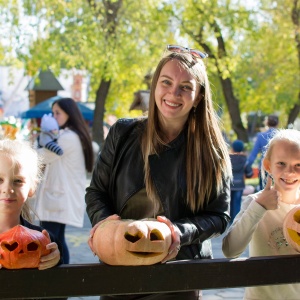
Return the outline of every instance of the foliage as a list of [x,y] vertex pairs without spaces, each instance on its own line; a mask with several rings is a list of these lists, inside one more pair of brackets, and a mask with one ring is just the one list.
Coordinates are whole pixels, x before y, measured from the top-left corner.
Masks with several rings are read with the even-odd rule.
[[[252,4],[248,1],[234,0],[146,0],[142,1],[128,0],[79,0],[75,1],[63,0],[0,0],[0,29],[5,38],[0,40],[0,57],[3,64],[18,64],[23,63],[29,75],[34,75],[40,69],[50,68],[58,75],[62,68],[84,70],[90,75],[90,85],[89,101],[94,102],[101,80],[110,80],[111,84],[105,104],[106,113],[123,117],[141,115],[139,111],[128,112],[129,107],[133,99],[133,94],[138,90],[148,88],[143,77],[152,72],[167,43],[176,43],[205,50],[210,56],[207,60],[207,66],[212,84],[212,90],[217,109],[228,132],[231,127],[231,119],[220,80],[230,78],[233,88],[233,92],[239,106],[243,121],[246,113],[259,110],[265,113],[280,111],[282,123],[298,99],[300,76],[295,37],[296,28],[291,19],[292,0],[259,0]],[[223,48],[217,47],[223,42]]]
[[235,81],[237,90],[240,96],[242,111],[247,112],[255,110],[261,110],[268,114],[280,111],[282,115],[281,122],[285,119],[290,110],[297,100],[297,95],[299,91],[299,74],[297,57],[297,53],[294,41],[294,29],[291,20],[291,8],[290,1],[281,1],[281,8],[278,1],[277,1],[277,5],[273,2],[274,7],[270,9],[272,3],[266,3],[259,11],[252,14],[256,18],[259,25],[256,31],[248,35],[246,41],[239,46],[241,54],[243,52],[243,59],[239,65],[238,74]]
[[[295,29],[291,19],[292,2],[287,0],[270,1],[266,0],[253,4],[242,1],[219,1],[215,0],[209,1],[204,0],[200,1],[193,0],[185,1],[174,1],[174,16],[178,21],[181,36],[183,36],[190,47],[200,47],[210,54],[208,65],[209,72],[213,81],[213,86],[220,90],[218,72],[222,79],[230,78],[232,82],[234,95],[243,114],[259,110],[267,114],[281,111],[282,116],[280,120],[284,121],[295,103],[297,103],[297,95],[299,91],[299,72],[295,42]],[[224,104],[224,95],[218,94],[218,103],[222,105],[224,112],[228,111],[228,106]],[[224,50],[220,52],[220,43]]]
[[107,101],[106,109],[108,113],[115,113],[118,117],[138,114],[135,112],[129,113],[128,109],[133,99],[133,93],[139,89],[145,89],[144,77],[152,68],[162,51],[162,45],[166,45],[168,23],[159,1],[143,1],[143,3],[131,0],[123,1],[118,15],[117,30],[112,34],[108,35],[109,28],[105,26],[106,22],[104,15],[106,2],[116,2],[114,1],[102,1],[88,2],[83,0],[75,1],[45,0],[41,1],[29,0],[24,0],[24,14],[35,18],[34,30],[29,47],[17,49],[17,55],[24,63],[29,75],[34,75],[40,68],[45,69],[49,66],[57,75],[61,68],[87,70],[91,79],[90,101],[94,101],[96,92],[102,78],[111,79],[112,84]]

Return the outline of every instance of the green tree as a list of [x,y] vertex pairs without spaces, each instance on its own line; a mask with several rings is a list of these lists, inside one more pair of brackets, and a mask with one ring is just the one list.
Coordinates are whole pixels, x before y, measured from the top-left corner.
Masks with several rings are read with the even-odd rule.
[[243,1],[191,0],[178,0],[174,1],[152,0],[139,1],[129,0],[87,0],[69,1],[47,0],[23,0],[21,7],[16,0],[0,1],[0,28],[4,28],[9,42],[0,46],[3,50],[2,55],[6,63],[23,62],[29,75],[33,75],[41,68],[45,69],[49,67],[58,75],[61,68],[85,70],[91,79],[90,100],[96,103],[93,131],[93,138],[101,145],[103,141],[102,123],[105,112],[114,114],[119,117],[134,116],[138,113],[128,111],[134,92],[148,87],[144,80],[145,75],[151,73],[162,53],[162,48],[169,43],[185,44],[205,50],[210,57],[207,61],[213,92],[218,104],[224,112],[222,116],[223,120],[230,120],[231,125],[238,137],[247,142],[248,136],[244,126],[245,120],[244,115],[252,111],[260,110],[265,113],[280,111],[282,123],[291,124],[298,115],[300,107],[300,83],[299,0],[260,0],[251,6]]
[[291,15],[292,22],[294,26],[294,32],[295,32],[294,36],[295,40],[295,46],[297,51],[298,63],[298,78],[296,78],[296,84],[298,81],[298,99],[296,103],[294,105],[289,114],[288,121],[287,123],[290,124],[294,122],[300,111],[300,1],[298,0],[294,0],[292,8]]
[[[248,136],[242,121],[242,115],[251,111],[261,110],[265,113],[280,111],[289,122],[293,122],[298,114],[299,96],[295,96],[299,90],[299,73],[296,53],[295,40],[299,39],[299,0],[290,1],[288,0],[268,1],[261,0],[252,6],[242,1],[191,1],[176,1],[175,15],[180,25],[181,33],[191,45],[204,49],[210,56],[208,63],[209,71],[220,80],[214,84],[222,90],[222,96],[218,94],[225,101],[233,129],[239,138],[247,142]],[[294,23],[291,22],[291,15]]]
[[241,118],[240,108],[239,104],[240,100],[237,97],[233,83],[236,70],[241,58],[237,50],[237,44],[246,31],[251,30],[254,25],[249,18],[249,13],[245,7],[236,1],[229,1],[221,2],[216,0],[208,1],[198,1],[191,0],[187,1],[176,1],[176,11],[182,12],[176,16],[181,26],[181,31],[192,44],[196,47],[200,47],[209,54],[210,59],[208,64],[210,71],[217,75],[223,93],[222,97],[225,101],[228,113],[229,113],[233,129],[239,138],[245,141],[248,141],[248,135]]
[[259,25],[256,31],[249,34],[239,48],[240,53],[243,53],[243,58],[240,62],[235,80],[235,85],[238,95],[244,101],[241,101],[241,110],[245,112],[260,110],[267,114],[276,112],[280,112],[281,125],[284,126],[294,122],[298,114],[293,108],[298,102],[299,82],[299,64],[297,56],[297,50],[295,46],[295,29],[290,17],[293,9],[291,1],[282,0],[277,2],[263,1],[257,11],[252,11],[252,17],[255,17],[256,21]]
[[129,115],[128,109],[133,98],[134,91],[145,86],[144,77],[149,71],[162,51],[162,47],[172,34],[168,30],[169,25],[165,18],[166,14],[161,1],[149,0],[141,2],[130,0],[76,1],[64,1],[46,0],[42,1],[30,0],[24,0],[24,15],[34,17],[35,23],[34,30],[29,47],[25,49],[18,49],[17,55],[24,63],[29,74],[34,75],[39,69],[50,67],[57,75],[62,68],[70,69],[74,68],[87,71],[91,79],[91,93],[96,95],[94,99],[96,104],[93,128],[93,139],[101,145],[103,141],[103,117],[106,109],[110,109],[110,113],[114,113],[118,116],[125,116]]

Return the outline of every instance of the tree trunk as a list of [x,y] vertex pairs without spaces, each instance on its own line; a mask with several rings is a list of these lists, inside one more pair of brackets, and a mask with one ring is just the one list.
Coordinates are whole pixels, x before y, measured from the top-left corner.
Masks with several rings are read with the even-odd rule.
[[108,94],[111,82],[111,80],[107,80],[101,79],[101,81],[98,89],[96,95],[95,108],[94,113],[93,130],[92,129],[93,140],[100,146],[100,150],[103,144],[104,140],[103,126],[103,122],[105,109],[105,101]]
[[299,91],[298,98],[298,103],[294,105],[290,112],[289,112],[287,124],[287,126],[288,128],[289,124],[293,124],[298,116],[298,115],[300,111],[300,93]]
[[232,123],[232,128],[235,132],[237,135],[237,137],[245,142],[248,142],[248,136],[247,131],[244,127],[241,118],[240,113],[239,104],[238,100],[234,97],[232,83],[230,78],[223,79],[222,74],[218,74],[221,76],[219,76],[221,83],[224,96],[230,116]]
[[[292,21],[295,26],[295,38],[296,46],[298,54],[299,78],[300,76],[300,9],[298,0],[294,0],[293,5],[291,16]],[[287,126],[289,126],[289,124],[293,124],[298,116],[298,115],[300,111],[300,91],[299,89],[298,97],[298,101],[293,107],[291,111],[289,112]]]
[[[106,47],[108,48],[108,52],[112,55],[115,44],[118,39],[116,34],[118,23],[119,18],[118,13],[123,4],[123,0],[108,0],[98,1],[87,0],[92,9],[95,14],[96,19],[101,19],[104,15],[104,18],[101,25],[106,33]],[[109,90],[111,83],[111,78],[107,79],[101,78],[100,84],[96,94],[93,129],[92,131],[93,139],[99,145],[101,149],[104,142],[103,123],[105,108],[105,103]],[[103,69],[104,69],[104,74],[107,69],[107,65],[110,63],[109,56],[107,56],[107,59]],[[104,7],[104,12],[101,6],[102,4]]]
[[244,127],[241,118],[240,113],[239,102],[234,95],[234,91],[232,82],[230,77],[224,78],[221,70],[219,66],[218,60],[226,57],[227,56],[226,52],[225,41],[224,41],[221,29],[216,20],[212,21],[211,25],[214,30],[216,34],[217,44],[217,56],[212,52],[209,45],[203,41],[203,31],[202,33],[204,27],[200,27],[199,32],[197,36],[197,41],[209,55],[209,57],[213,58],[218,71],[218,76],[221,83],[223,93],[228,110],[231,120],[232,124],[232,128],[235,132],[238,138],[244,141],[244,142],[248,142],[248,135],[247,131]]

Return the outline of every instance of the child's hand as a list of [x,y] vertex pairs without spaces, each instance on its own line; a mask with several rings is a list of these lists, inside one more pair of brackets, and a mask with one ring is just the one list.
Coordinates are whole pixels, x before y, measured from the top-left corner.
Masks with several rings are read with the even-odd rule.
[[[39,270],[42,270],[56,266],[57,264],[60,260],[60,252],[56,243],[54,241],[46,246],[47,249],[51,250],[50,254],[46,255],[41,257],[39,266],[38,267]],[[50,239],[48,232],[45,230],[43,230],[42,233]]]
[[272,180],[270,176],[268,176],[267,182],[265,187],[260,195],[257,199],[256,201],[267,210],[274,210],[278,208],[279,206],[279,201],[281,198],[281,193],[276,190],[272,185]]

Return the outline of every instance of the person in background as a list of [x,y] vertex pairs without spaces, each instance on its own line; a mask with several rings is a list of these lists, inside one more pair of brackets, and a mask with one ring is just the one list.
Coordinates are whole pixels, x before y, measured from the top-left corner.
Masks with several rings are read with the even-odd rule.
[[[8,139],[2,139],[0,142],[0,233],[3,233],[18,225],[42,232],[46,236],[52,241],[45,247],[51,251],[51,253],[41,257],[38,269],[42,270],[53,267],[62,263],[61,251],[58,246],[54,237],[41,227],[32,224],[30,209],[26,202],[28,198],[33,196],[41,176],[40,161],[38,155],[35,150],[31,147],[29,143]],[[0,269],[3,267],[0,263]]]
[[264,132],[258,133],[252,150],[250,154],[249,155],[247,163],[247,167],[252,167],[253,164],[258,154],[260,154],[259,167],[259,189],[262,190],[264,185],[262,178],[261,169],[261,163],[265,149],[266,146],[274,134],[279,123],[279,119],[277,115],[271,114],[273,115],[269,115],[266,119],[266,124],[269,128]]
[[[229,258],[235,258],[241,255],[249,244],[249,253],[251,257],[260,256],[270,256],[299,254],[294,248],[287,243],[283,233],[283,222],[286,215],[290,210],[300,204],[300,132],[292,129],[279,130],[269,142],[262,164],[262,175],[266,170],[268,178],[265,188],[260,192],[250,195],[243,201],[241,209],[225,236],[223,240],[222,250],[225,256]],[[244,300],[256,299],[273,300],[280,300],[284,299],[295,300],[299,299],[300,289],[300,283],[296,284],[274,285],[268,286],[246,287]]]
[[240,210],[243,192],[245,185],[245,177],[250,179],[253,175],[253,171],[250,165],[246,165],[247,157],[244,152],[244,145],[243,141],[239,140],[235,140],[231,145],[232,151],[230,154],[230,156],[232,167],[233,179],[231,183],[231,195],[230,210],[231,222]]
[[[161,261],[212,258],[211,238],[219,236],[225,231],[230,218],[229,214],[231,167],[228,149],[221,132],[216,114],[214,110],[205,65],[203,60],[207,55],[197,50],[169,44],[166,54],[159,63],[154,74],[150,93],[148,117],[139,119],[120,119],[110,129],[103,148],[98,157],[90,184],[86,191],[87,212],[93,227],[90,234],[89,244],[93,253],[92,239],[96,229],[105,219],[133,219],[154,218],[168,225],[172,234],[172,241],[168,255]],[[102,300],[111,299],[201,299],[201,291],[186,291],[186,292],[131,296],[101,296]]]
[[70,98],[61,98],[53,103],[52,108],[52,112],[61,130],[57,143],[65,153],[61,156],[57,155],[45,148],[36,149],[42,157],[45,165],[44,177],[37,191],[36,204],[35,209],[39,217],[41,226],[48,230],[60,241],[63,246],[63,257],[65,265],[69,263],[69,252],[65,238],[65,228],[66,224],[82,228],[84,219],[85,203],[84,199],[86,184],[86,178],[87,172],[91,172],[94,164],[92,143],[88,129],[84,119],[75,101]]
[[57,121],[53,118],[51,114],[44,114],[41,120],[41,131],[38,137],[37,138],[37,142],[39,147],[44,147],[58,155],[62,155],[63,151],[59,145],[57,144],[57,140],[59,136],[59,127]]

